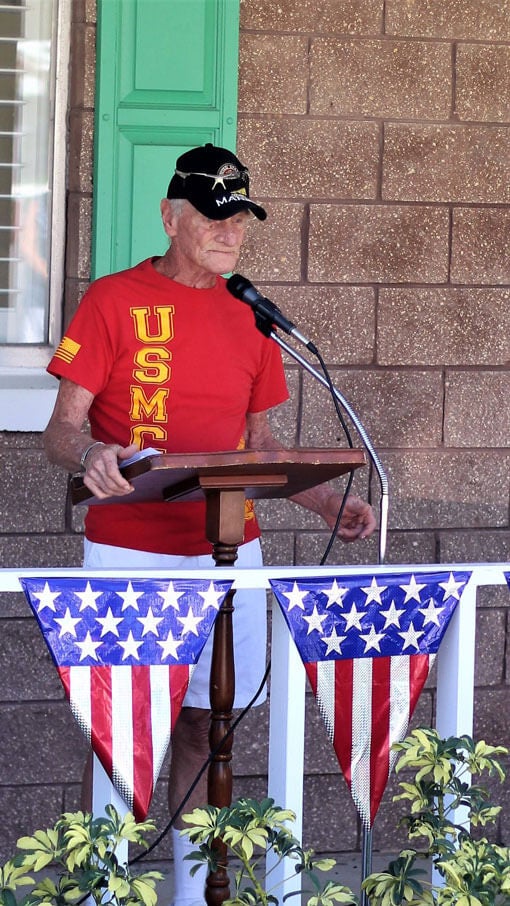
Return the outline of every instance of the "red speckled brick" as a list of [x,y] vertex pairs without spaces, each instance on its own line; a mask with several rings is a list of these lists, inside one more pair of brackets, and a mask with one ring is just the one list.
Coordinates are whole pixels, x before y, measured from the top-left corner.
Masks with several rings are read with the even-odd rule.
[[[241,34],[240,39],[239,95],[238,109],[240,113],[264,113],[277,114],[282,113],[305,114],[307,107],[308,77],[308,43],[306,38],[301,36]],[[286,78],[280,77],[283,71]]]
[[451,104],[452,80],[451,51],[448,45],[437,43],[351,39],[317,38],[311,43],[311,114],[344,115],[359,115],[376,117],[431,119],[443,119],[448,117]]
[[386,0],[386,33],[394,35],[403,35],[417,37],[432,37],[505,41],[510,40],[510,5],[508,0]]
[[379,301],[377,351],[379,364],[442,365],[506,365],[510,360],[510,290],[478,289],[385,288],[380,290]]
[[317,198],[356,199],[373,199],[376,195],[380,129],[378,123],[281,116],[268,118],[250,117],[240,119],[238,133],[238,148],[241,159],[248,165],[253,176],[253,193],[263,197],[289,199]]
[[510,284],[510,209],[499,208],[454,208],[453,217],[451,279],[454,283]]
[[470,120],[500,122],[510,122],[510,47],[498,45],[459,44],[456,57],[456,113],[461,120]]
[[459,125],[455,126],[407,124],[386,124],[385,133],[382,193],[384,200],[454,202],[510,203],[510,134],[507,128]]
[[240,14],[242,28],[276,31],[301,31],[315,33],[338,33],[356,34],[380,32],[382,27],[382,15],[383,7],[382,0],[298,0],[241,0]]
[[308,276],[311,282],[416,282],[433,283],[447,280],[447,259],[448,214],[446,210],[432,207],[406,206],[332,205],[312,205],[310,217],[309,266]]

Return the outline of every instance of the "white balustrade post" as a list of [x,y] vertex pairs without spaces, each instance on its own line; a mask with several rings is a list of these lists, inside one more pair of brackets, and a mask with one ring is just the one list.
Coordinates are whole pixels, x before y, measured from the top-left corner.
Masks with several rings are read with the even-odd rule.
[[[461,596],[461,600],[457,606],[439,650],[437,661],[436,729],[441,737],[467,735],[472,736],[473,730],[474,696],[474,679],[477,584],[473,575]],[[468,807],[460,806],[452,811],[450,818],[453,823],[469,828]],[[432,883],[438,886],[444,885],[444,880],[437,870],[432,870]]]
[[[114,807],[122,819],[128,811],[127,805],[115,788],[96,755],[93,756],[92,780],[92,813],[94,818],[106,816],[106,807],[109,803]],[[127,865],[128,861],[128,840],[122,840],[119,845],[116,852],[119,863]]]
[[[293,810],[296,814],[296,821],[291,830],[298,839],[302,840],[303,781],[305,708],[305,671],[298,652],[289,632],[277,601],[273,597],[272,621],[271,676],[268,781],[268,795],[274,799],[276,805]],[[274,857],[270,853],[267,858],[267,870],[272,870],[268,887],[278,886],[278,899],[299,888],[299,879],[292,877],[296,863],[290,859],[284,859],[278,866]]]

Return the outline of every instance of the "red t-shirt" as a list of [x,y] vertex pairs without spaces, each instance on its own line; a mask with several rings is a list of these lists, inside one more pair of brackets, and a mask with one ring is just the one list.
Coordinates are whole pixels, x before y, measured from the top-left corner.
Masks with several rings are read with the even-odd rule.
[[[96,280],[88,290],[47,369],[51,374],[69,379],[95,395],[89,413],[92,436],[107,443],[138,444],[140,448],[153,447],[163,452],[204,452],[236,450],[243,446],[246,414],[264,411],[283,402],[288,396],[279,348],[256,329],[252,311],[227,291],[224,278],[218,277],[213,289],[195,289],[173,281],[157,272],[149,259],[131,269]],[[204,536],[205,505],[200,502],[101,505],[89,508],[86,518],[86,536],[93,541],[155,552],[191,555],[210,552],[211,546]],[[246,506],[245,541],[260,535],[252,507]]]

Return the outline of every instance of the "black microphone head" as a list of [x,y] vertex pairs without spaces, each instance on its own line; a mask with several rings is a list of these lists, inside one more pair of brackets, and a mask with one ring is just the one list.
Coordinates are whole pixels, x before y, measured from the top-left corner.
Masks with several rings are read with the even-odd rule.
[[226,286],[229,292],[236,298],[249,304],[255,302],[261,298],[260,294],[248,279],[239,274],[232,274],[227,281]]

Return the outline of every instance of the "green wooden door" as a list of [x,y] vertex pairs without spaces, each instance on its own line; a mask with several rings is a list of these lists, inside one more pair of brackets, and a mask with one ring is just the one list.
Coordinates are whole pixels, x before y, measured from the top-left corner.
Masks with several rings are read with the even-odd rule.
[[192,147],[209,141],[235,150],[236,137],[239,0],[98,0],[93,253],[93,277],[128,267],[149,256],[163,253],[168,244],[160,222],[159,203],[164,196],[178,155]]

